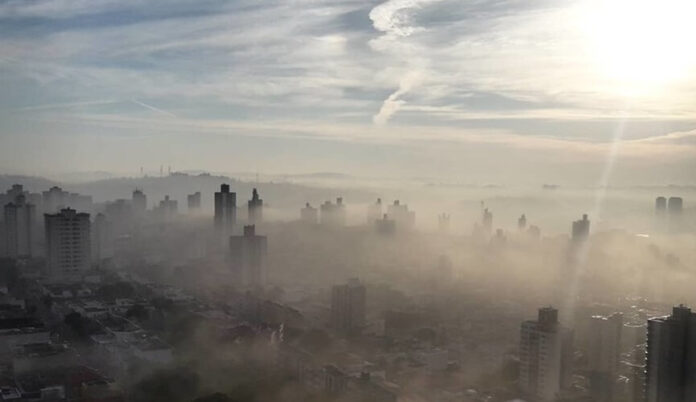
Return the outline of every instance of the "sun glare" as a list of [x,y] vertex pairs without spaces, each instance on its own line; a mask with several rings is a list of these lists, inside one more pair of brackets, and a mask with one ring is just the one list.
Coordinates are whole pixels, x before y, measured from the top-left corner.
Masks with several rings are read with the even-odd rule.
[[609,77],[625,85],[643,87],[659,86],[683,79],[691,72],[696,64],[696,25],[693,20],[696,13],[696,0],[665,0],[661,1],[631,0],[605,0],[600,2],[595,2],[588,16],[587,28],[590,36],[595,59],[600,70]]

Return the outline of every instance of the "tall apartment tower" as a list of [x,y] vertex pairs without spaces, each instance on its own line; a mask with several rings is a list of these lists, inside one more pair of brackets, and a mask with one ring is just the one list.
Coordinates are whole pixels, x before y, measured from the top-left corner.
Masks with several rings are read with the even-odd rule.
[[583,214],[582,219],[572,222],[571,237],[574,242],[581,242],[586,240],[589,238],[590,228],[590,222],[587,214]]
[[451,218],[450,214],[444,213],[438,215],[438,230],[443,234],[448,234],[450,230],[450,226]]
[[333,286],[331,297],[331,315],[332,327],[338,331],[347,334],[354,334],[359,332],[365,325],[366,307],[366,288],[362,285],[358,279],[350,279],[347,284]]
[[132,201],[133,211],[136,216],[143,216],[147,209],[147,196],[139,189],[135,189],[132,194]]
[[113,257],[114,252],[113,247],[113,227],[111,223],[104,214],[99,213],[95,216],[93,228],[93,254],[94,258],[98,263]]
[[231,236],[229,239],[230,262],[233,273],[240,283],[246,286],[263,286],[266,280],[265,263],[267,252],[267,237],[255,234],[255,225],[245,225],[243,235],[239,236]]
[[618,400],[618,394],[616,386],[619,375],[619,365],[621,334],[621,330],[623,326],[623,315],[618,312],[607,317],[599,316],[593,316],[590,322],[590,327],[587,350],[590,385],[590,392],[595,402],[612,402]]
[[415,212],[409,210],[408,205],[404,204],[401,204],[399,200],[395,200],[392,205],[389,205],[387,209],[388,210],[387,214],[393,219],[394,219],[399,230],[408,230],[412,229],[415,225]]
[[492,234],[493,230],[493,215],[491,211],[490,212],[488,208],[485,208],[482,212],[482,225],[484,233],[486,236],[490,236]]
[[201,206],[201,192],[195,192],[197,193],[189,194],[187,197],[187,202],[188,212],[191,213],[196,213],[200,212]]
[[645,398],[646,402],[690,402],[696,400],[696,313],[692,313],[690,309],[681,305],[673,308],[672,315],[648,320],[648,332],[647,336]]
[[219,192],[215,192],[214,197],[214,218],[216,230],[224,236],[231,234],[233,228],[236,223],[236,193],[230,192],[230,188],[228,184],[222,184]]
[[520,386],[527,396],[539,401],[554,401],[561,391],[569,386],[571,373],[570,367],[573,352],[572,347],[573,334],[571,330],[562,327],[558,321],[558,310],[549,307],[539,309],[537,321],[524,321],[521,326],[520,349]]
[[337,227],[345,225],[346,221],[346,212],[342,197],[338,197],[335,204],[328,200],[323,203],[320,207],[320,216],[321,224],[324,225]]
[[4,206],[4,211],[6,250],[7,255],[12,258],[29,258],[33,256],[33,233],[35,226],[35,205],[26,202],[24,194],[20,194],[15,197],[15,201],[9,203]]
[[252,198],[248,202],[248,220],[249,224],[254,224],[261,223],[263,216],[263,200],[259,198],[259,195],[255,187],[252,192]]
[[683,208],[683,199],[680,197],[670,197],[667,202],[667,209],[671,217],[672,216],[678,216],[682,214]]
[[381,198],[378,198],[375,203],[369,204],[367,210],[367,225],[371,225],[375,224],[375,221],[382,218],[383,214],[382,202]]
[[525,214],[522,214],[518,219],[518,229],[521,231],[525,230],[527,226],[527,219]]
[[47,257],[47,275],[53,280],[72,280],[79,279],[82,274],[90,269],[91,253],[90,222],[90,215],[86,213],[77,213],[74,209],[66,208],[55,214],[45,214],[45,224]]
[[301,209],[300,214],[301,221],[306,224],[310,224],[313,225],[318,224],[319,220],[318,210],[310,205],[310,203],[306,203],[305,207]]
[[664,216],[666,212],[667,208],[667,200],[664,196],[660,196],[656,198],[655,203],[655,214],[659,216]]

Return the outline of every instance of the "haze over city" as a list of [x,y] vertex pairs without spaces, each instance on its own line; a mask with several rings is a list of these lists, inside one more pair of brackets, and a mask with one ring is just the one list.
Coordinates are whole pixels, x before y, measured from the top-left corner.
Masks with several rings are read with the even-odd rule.
[[0,401],[143,402],[688,402],[696,400],[696,147],[695,2],[687,0],[537,0],[297,0],[293,1],[203,0],[0,0]]

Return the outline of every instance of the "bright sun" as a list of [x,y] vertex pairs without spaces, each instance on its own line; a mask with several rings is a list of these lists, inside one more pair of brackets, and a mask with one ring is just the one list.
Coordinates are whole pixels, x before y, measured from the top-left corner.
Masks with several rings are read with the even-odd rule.
[[636,86],[658,86],[682,79],[696,66],[696,0],[604,0],[595,3],[591,12],[588,26],[597,63],[604,74],[622,84]]

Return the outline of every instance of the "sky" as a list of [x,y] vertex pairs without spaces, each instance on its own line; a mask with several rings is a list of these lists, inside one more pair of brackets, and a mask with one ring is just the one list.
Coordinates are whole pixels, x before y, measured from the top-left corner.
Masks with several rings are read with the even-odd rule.
[[207,170],[217,172],[309,173],[329,171],[376,177],[428,177],[473,184],[501,183],[648,184],[696,184],[696,55],[692,50],[696,29],[689,19],[696,11],[694,1],[502,0],[285,0],[0,0],[0,172],[45,175],[75,172],[105,171],[131,175],[169,165],[175,170]]

